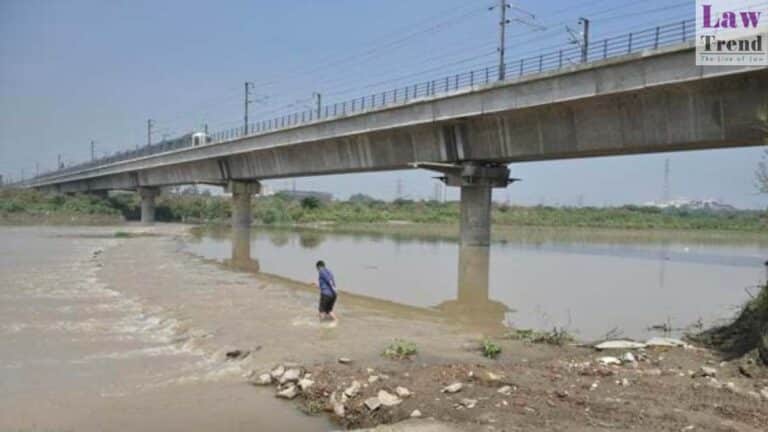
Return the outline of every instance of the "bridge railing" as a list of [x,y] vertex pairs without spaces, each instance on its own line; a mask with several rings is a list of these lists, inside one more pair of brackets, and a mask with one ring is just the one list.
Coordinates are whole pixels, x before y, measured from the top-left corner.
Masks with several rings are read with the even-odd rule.
[[[232,128],[213,134],[214,142],[225,141],[242,137],[264,133],[317,121],[331,119],[410,102],[416,99],[445,94],[499,81],[499,65],[491,65],[484,67],[403,86],[322,106],[319,111],[315,109],[309,109],[262,120],[248,125],[248,129],[244,127]],[[586,53],[586,62],[597,61],[640,51],[692,40],[695,35],[694,18],[591,42]],[[528,75],[557,70],[584,62],[582,50],[577,45],[532,56],[511,60],[505,63],[505,80],[512,80]]]
[[[415,100],[469,89],[500,81],[499,65],[490,65],[434,79],[426,80],[322,106],[318,109],[310,109],[262,119],[247,126],[227,129],[211,133],[212,143],[219,143],[249,136],[253,136],[310,123],[327,120],[408,103]],[[572,45],[557,50],[511,60],[504,64],[504,80],[513,80],[529,75],[557,70],[583,63],[603,60],[640,51],[693,40],[695,36],[695,18],[684,20],[600,40],[590,41],[585,58],[581,47]],[[181,138],[117,153],[107,157],[46,173],[36,178],[63,174],[87,168],[191,146],[191,140],[185,141]]]

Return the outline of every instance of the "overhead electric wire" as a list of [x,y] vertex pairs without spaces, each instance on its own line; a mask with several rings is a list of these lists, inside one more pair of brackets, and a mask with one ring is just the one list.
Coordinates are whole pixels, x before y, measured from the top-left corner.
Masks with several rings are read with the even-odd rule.
[[[487,10],[487,6],[483,6],[479,9],[476,5],[467,11],[466,5],[445,10],[441,17],[457,11],[464,9],[463,14],[458,16],[451,17],[425,29],[420,30],[395,40],[376,45],[366,50],[360,55],[352,55],[340,60],[332,61],[308,71],[298,71],[294,74],[299,75],[333,67],[338,66],[352,60],[358,61],[362,58],[369,57],[385,48],[393,48],[403,45],[417,36],[424,34],[433,34],[443,30],[460,21],[465,18],[478,14]],[[279,80],[272,80],[266,83],[258,83],[263,87],[268,87],[286,81],[291,75],[285,75]],[[166,121],[178,119],[186,115],[193,113],[195,111],[189,111],[184,113],[175,115],[171,117],[166,118]],[[226,105],[239,105],[241,102],[232,98],[232,102],[225,102]],[[435,21],[435,16],[418,22],[426,22]],[[560,15],[568,12],[566,10],[549,15],[551,16]],[[600,0],[592,2],[585,2],[594,5],[605,2]],[[527,34],[521,33],[517,35],[510,35],[510,39]],[[211,100],[216,100],[225,99],[224,97],[211,98]],[[619,7],[614,7],[607,10],[611,12]],[[336,81],[347,79],[335,77]],[[485,45],[486,46],[493,45],[493,42]],[[554,28],[550,31],[559,31]],[[444,57],[451,56],[449,54]]]
[[[349,55],[337,60],[329,61],[306,70],[297,70],[278,79],[271,79],[258,83],[269,89],[289,80],[292,76],[336,68],[351,62],[360,62],[376,55],[385,50],[389,52],[410,44],[418,38],[436,34],[486,10],[485,6],[480,9],[475,5],[469,7],[463,5],[447,10],[449,18],[443,19],[446,14],[440,17],[441,21],[429,27],[386,42],[374,44],[357,55]],[[356,90],[364,90],[373,89],[390,83],[402,81],[414,77],[421,77],[432,72],[454,70],[457,66],[466,64],[478,59],[492,56],[494,52],[488,52],[480,55],[459,59],[405,75],[379,80],[369,84],[347,87],[336,84],[343,82],[348,82],[364,74],[368,79],[372,76],[365,70],[355,71],[350,74],[336,74],[324,80],[316,81],[316,84],[332,84],[318,90],[323,90],[325,102],[328,97],[348,94]],[[220,117],[215,112],[224,106],[238,107],[242,102],[228,95],[236,93],[233,89],[226,94],[207,99],[211,101],[226,100],[214,107],[209,104],[196,104],[196,109],[163,118],[163,123],[169,125],[188,123],[188,121],[171,121],[202,111],[210,114],[203,116],[197,114],[196,118]],[[557,26],[566,24],[562,21],[555,24],[545,24],[546,30],[542,32],[525,31],[509,35],[508,40],[519,40],[518,45],[523,45],[527,42],[540,42],[558,37],[563,32]],[[293,103],[279,104],[280,100],[295,99],[295,96],[276,96],[263,110],[254,112],[254,118],[274,114],[285,109],[299,107],[310,108],[302,104]],[[627,17],[673,10],[682,7],[685,3],[677,3],[656,8],[611,15],[596,19],[600,22],[620,20]],[[439,59],[446,59],[459,56],[461,52],[446,52],[424,59],[417,52],[406,61],[412,67],[411,58],[418,64],[429,64]],[[605,15],[620,9],[635,6],[624,4],[599,11],[582,13],[592,19],[596,16]],[[492,42],[474,44],[471,40],[459,46],[467,46],[471,49],[496,45]],[[515,54],[519,59],[530,52],[541,52],[550,48],[537,46],[530,51]],[[572,12],[572,7],[547,15],[550,17]],[[591,8],[607,0],[600,0],[589,2],[580,2]],[[393,71],[385,71],[374,76],[386,76]],[[239,124],[239,121],[231,121],[226,124]],[[421,21],[435,21],[435,17]],[[562,48],[561,44],[551,48]],[[209,126],[217,124],[209,121]],[[158,129],[158,133],[165,132]],[[459,10],[461,14],[455,15]],[[456,46],[450,48],[455,50]]]

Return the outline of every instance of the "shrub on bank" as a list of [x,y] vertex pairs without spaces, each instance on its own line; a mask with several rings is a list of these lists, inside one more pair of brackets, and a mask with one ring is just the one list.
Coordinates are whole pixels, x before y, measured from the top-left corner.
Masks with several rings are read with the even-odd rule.
[[0,191],[0,213],[20,213],[39,214],[62,213],[76,215],[116,215],[120,213],[109,201],[95,196],[82,194],[66,195],[54,195],[46,194],[33,190],[6,189]]
[[733,321],[725,325],[714,327],[698,334],[689,336],[690,339],[718,350],[729,360],[745,356],[752,356],[759,360],[764,366],[768,366],[768,283],[762,287],[757,295],[746,303]]

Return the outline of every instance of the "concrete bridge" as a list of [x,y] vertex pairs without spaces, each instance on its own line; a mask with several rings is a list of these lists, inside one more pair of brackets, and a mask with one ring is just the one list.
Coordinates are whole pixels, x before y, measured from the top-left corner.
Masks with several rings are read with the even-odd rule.
[[424,97],[395,105],[313,122],[218,143],[189,148],[63,173],[55,173],[26,182],[25,186],[63,193],[103,193],[110,190],[138,190],[142,201],[142,220],[148,223],[154,220],[154,201],[161,186],[196,184],[223,185],[233,193],[233,226],[248,226],[251,221],[251,195],[259,192],[259,181],[267,179],[414,168],[437,170],[449,186],[461,187],[461,246],[489,246],[491,188],[505,187],[512,181],[507,164],[514,162],[763,145],[768,144],[768,67],[696,67],[693,43],[684,43],[485,85],[480,85],[435,97]]

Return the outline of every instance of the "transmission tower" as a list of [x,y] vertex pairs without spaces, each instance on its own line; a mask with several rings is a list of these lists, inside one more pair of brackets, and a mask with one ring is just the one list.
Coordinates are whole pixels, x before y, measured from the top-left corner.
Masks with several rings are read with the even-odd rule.
[[664,203],[668,203],[670,199],[670,160],[665,158],[664,176],[663,191],[663,195],[662,199]]

